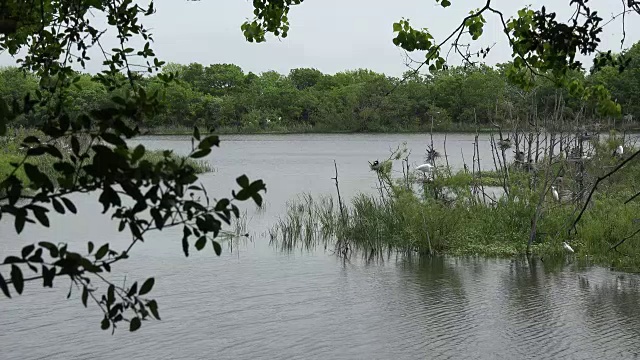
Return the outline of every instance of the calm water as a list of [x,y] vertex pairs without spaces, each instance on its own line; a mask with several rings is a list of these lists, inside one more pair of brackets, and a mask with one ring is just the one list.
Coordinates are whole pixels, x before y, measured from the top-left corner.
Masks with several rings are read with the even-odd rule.
[[[348,197],[359,191],[374,191],[375,179],[366,162],[386,158],[390,149],[407,140],[415,165],[421,160],[429,136],[421,135],[291,135],[283,136],[228,136],[209,159],[218,171],[201,178],[214,194],[225,194],[240,173],[266,180],[268,189],[266,212],[260,213],[248,206],[251,240],[218,257],[208,250],[185,259],[181,253],[180,230],[157,233],[136,249],[132,260],[113,270],[122,277],[141,279],[156,276],[154,295],[159,302],[162,321],[145,322],[140,332],[129,334],[123,327],[113,336],[98,329],[101,316],[97,307],[82,308],[78,291],[67,301],[68,283],[60,278],[55,289],[44,290],[34,284],[28,285],[23,296],[9,300],[0,298],[0,359],[417,359],[422,358],[437,359],[617,359],[638,358],[640,347],[640,277],[597,268],[579,269],[571,265],[551,267],[548,263],[502,260],[437,258],[417,260],[392,258],[383,264],[346,263],[322,251],[284,254],[269,246],[264,234],[283,209],[286,201],[305,191],[314,194],[333,194],[333,159],[339,166],[341,191]],[[11,223],[0,222],[0,258],[18,251],[24,243],[38,241],[66,242],[82,251],[86,242],[126,244],[114,225],[101,215],[92,195],[76,196],[81,214],[74,217],[56,217],[50,231],[30,226],[20,238],[14,235]],[[470,164],[473,152],[471,135],[448,135],[447,146],[451,166],[462,167],[462,154]],[[147,138],[142,142],[150,148],[172,148],[185,153],[191,144],[183,137]],[[486,137],[481,145],[483,164],[492,164]],[[443,138],[438,136],[435,144],[442,144]]]

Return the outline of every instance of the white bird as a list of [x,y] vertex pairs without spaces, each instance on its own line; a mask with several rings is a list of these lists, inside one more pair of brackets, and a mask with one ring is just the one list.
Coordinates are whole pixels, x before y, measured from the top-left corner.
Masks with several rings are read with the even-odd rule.
[[553,197],[555,201],[559,201],[560,199],[559,194],[556,188],[554,187],[556,186],[552,186],[551,189]]
[[620,145],[615,149],[614,154],[614,156],[622,156],[624,152],[624,149],[622,145]]
[[433,165],[426,163],[421,165],[420,164],[417,168],[416,166],[416,170],[420,171],[424,173],[431,173],[433,169]]
[[574,253],[574,251],[572,247],[565,242],[562,242],[563,247],[566,251],[570,253]]

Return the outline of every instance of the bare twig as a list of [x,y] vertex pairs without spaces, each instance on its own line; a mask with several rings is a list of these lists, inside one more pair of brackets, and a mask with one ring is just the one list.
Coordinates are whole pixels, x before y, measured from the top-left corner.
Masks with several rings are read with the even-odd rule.
[[602,176],[597,178],[580,212],[569,230],[570,235],[572,231],[577,234],[577,224],[581,219],[587,208],[593,195],[597,189],[598,185],[621,169],[629,162],[633,159],[640,153],[639,149],[612,170]]

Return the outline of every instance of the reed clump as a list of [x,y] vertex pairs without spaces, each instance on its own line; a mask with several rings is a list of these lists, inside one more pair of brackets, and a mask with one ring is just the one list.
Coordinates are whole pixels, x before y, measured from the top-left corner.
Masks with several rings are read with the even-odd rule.
[[[561,153],[558,143],[550,143],[556,150],[543,149],[535,162],[507,160],[494,167],[468,166],[456,172],[446,165],[436,165],[428,175],[412,172],[405,157],[393,153],[389,160],[402,162],[402,176],[393,176],[388,166],[372,169],[379,179],[379,191],[377,195],[361,194],[356,196],[341,210],[332,197],[315,198],[306,194],[290,202],[287,213],[271,230],[272,241],[284,249],[325,247],[347,256],[358,253],[368,258],[381,257],[388,253],[421,254],[477,255],[505,257],[527,254],[544,258],[569,255],[578,261],[603,265],[629,271],[640,271],[640,186],[636,180],[640,175],[640,156],[635,161],[635,151],[630,144],[624,144],[627,156],[615,156],[614,149],[625,141],[613,135],[605,139],[592,138],[580,145],[581,153],[574,153],[569,138],[558,136],[565,144]],[[564,240],[576,250],[574,254],[566,253],[562,246]],[[495,149],[500,156],[500,145]]]

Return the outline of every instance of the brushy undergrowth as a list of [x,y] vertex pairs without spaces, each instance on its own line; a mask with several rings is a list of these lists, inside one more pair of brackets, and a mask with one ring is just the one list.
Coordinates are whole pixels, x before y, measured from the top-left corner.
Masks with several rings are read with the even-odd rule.
[[[542,174],[512,168],[508,183],[509,193],[498,197],[495,202],[484,199],[469,188],[475,179],[465,171],[448,176],[442,170],[443,178],[422,182],[419,190],[392,182],[386,192],[376,195],[358,195],[343,209],[339,208],[338,201],[331,197],[314,198],[306,194],[290,202],[287,213],[271,230],[271,240],[283,249],[323,247],[334,247],[335,251],[344,255],[356,251],[368,258],[378,257],[393,252],[428,254],[477,255],[497,257],[510,257],[526,253],[536,210],[540,211],[530,252],[540,257],[575,256],[576,261],[603,265],[626,271],[640,271],[640,236],[630,236],[640,229],[640,199],[626,201],[640,190],[640,159],[629,162],[623,169],[600,184],[575,231],[570,230],[596,177],[606,173],[623,160],[610,156],[615,144],[596,144],[602,156],[594,156],[585,167],[591,174],[582,178],[585,190],[578,197],[573,193],[577,181],[571,174],[571,165],[565,164],[564,171],[553,162],[546,174],[563,174],[562,183],[543,181]],[[559,187],[562,196],[560,201],[555,201],[549,190],[552,183]],[[575,249],[575,254],[566,254],[562,244],[565,240]],[[485,176],[498,182],[502,181],[497,175]],[[613,249],[617,243],[628,237],[624,243]]]
[[[9,129],[8,136],[0,137],[0,182],[15,170],[14,164],[18,164],[22,162],[27,151],[22,145],[22,140],[28,136],[34,136],[39,137],[42,141],[46,141],[44,135],[36,130],[28,129]],[[213,171],[212,165],[204,160],[196,160],[182,157],[172,152],[168,152],[165,150],[147,150],[141,160],[146,160],[153,164],[157,163],[166,156],[176,159],[184,159],[188,165],[194,168],[197,173],[204,173]],[[38,166],[39,170],[46,174],[55,181],[58,174],[53,167],[54,163],[59,160],[50,155],[47,154],[38,156],[30,156],[25,162]],[[56,141],[56,145],[66,159],[73,154],[67,139],[60,139]],[[22,166],[16,172],[16,176],[28,187],[29,181]],[[89,140],[85,138],[81,147],[86,147]]]

